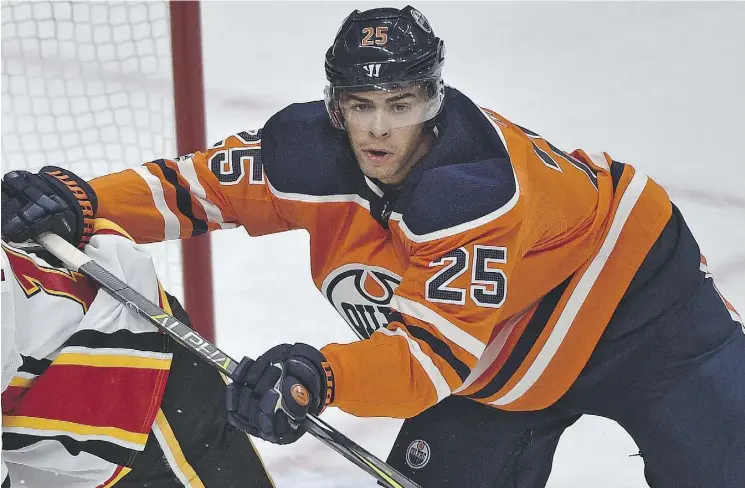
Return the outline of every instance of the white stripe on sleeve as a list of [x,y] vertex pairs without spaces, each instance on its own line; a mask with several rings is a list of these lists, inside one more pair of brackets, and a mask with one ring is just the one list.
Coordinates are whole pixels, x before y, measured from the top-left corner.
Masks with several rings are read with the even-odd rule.
[[418,302],[395,295],[391,302],[391,307],[403,314],[405,314],[428,323],[434,327],[447,339],[465,350],[478,359],[483,353],[486,345],[478,339],[469,334],[434,311]]
[[151,191],[156,208],[160,212],[163,217],[165,222],[164,233],[164,240],[171,240],[180,238],[180,223],[177,216],[171,211],[166,202],[163,188],[159,179],[143,166],[132,168],[146,183]]
[[402,336],[407,342],[411,354],[420,364],[431,381],[436,391],[438,404],[442,400],[450,395],[451,391],[449,386],[445,378],[429,356],[422,351],[420,345],[407,334],[403,329],[399,328],[393,331],[383,327],[375,331],[390,336]]
[[235,228],[237,224],[231,223],[225,223],[220,209],[214,204],[207,199],[206,192],[199,180],[197,174],[192,157],[177,163],[180,174],[185,178],[189,186],[190,191],[201,205],[204,209],[209,221],[214,223],[218,223],[221,229]]

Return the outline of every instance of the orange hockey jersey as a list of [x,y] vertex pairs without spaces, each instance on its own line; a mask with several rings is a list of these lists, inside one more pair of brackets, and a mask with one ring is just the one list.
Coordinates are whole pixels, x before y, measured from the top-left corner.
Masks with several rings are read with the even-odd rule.
[[322,101],[292,105],[273,116],[261,130],[239,132],[204,152],[147,163],[141,167],[92,180],[99,202],[98,214],[119,223],[140,242],[183,238],[240,224],[253,236],[301,228],[310,233],[312,277],[320,290],[363,341],[347,344],[331,344],[321,349],[334,371],[336,387],[332,404],[359,416],[411,417],[451,394],[460,394],[501,409],[528,410],[548,407],[565,393],[585,365],[631,279],[671,215],[671,203],[660,186],[630,166],[612,162],[608,155],[590,156],[581,151],[566,154],[536,134],[474,104],[455,89],[447,88],[444,107],[436,122],[437,141],[397,189],[390,190],[365,177],[356,164],[344,133],[331,128]]

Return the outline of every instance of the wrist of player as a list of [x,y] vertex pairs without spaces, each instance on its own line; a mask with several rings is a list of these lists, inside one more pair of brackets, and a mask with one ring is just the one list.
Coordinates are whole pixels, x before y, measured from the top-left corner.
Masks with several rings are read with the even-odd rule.
[[56,234],[82,249],[90,238],[97,206],[97,201],[95,193],[88,183],[68,170],[52,166],[46,166],[37,173],[31,173],[27,171],[11,171],[3,176],[2,185],[2,240],[20,243],[31,240],[47,231]]
[[234,425],[250,434],[274,443],[283,444],[294,442],[304,433],[302,422],[306,415],[320,413],[333,396],[333,375],[323,355],[310,345],[300,344],[285,344],[273,347],[254,362],[245,357],[233,373],[234,382],[228,387],[227,396],[228,419]]

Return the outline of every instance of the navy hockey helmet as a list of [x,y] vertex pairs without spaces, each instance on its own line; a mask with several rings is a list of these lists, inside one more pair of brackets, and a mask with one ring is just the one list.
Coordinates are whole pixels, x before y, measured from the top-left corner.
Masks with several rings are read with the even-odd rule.
[[444,84],[441,73],[445,58],[444,42],[435,35],[427,19],[417,10],[409,5],[400,10],[395,8],[377,8],[362,12],[355,10],[345,19],[325,57],[325,68],[328,84],[325,90],[326,107],[334,127],[344,129],[354,115],[344,110],[341,101],[344,93],[377,90],[394,92],[412,84],[421,86],[424,101],[416,110],[406,116],[397,113],[392,128],[421,123],[433,118],[440,112],[444,97]]

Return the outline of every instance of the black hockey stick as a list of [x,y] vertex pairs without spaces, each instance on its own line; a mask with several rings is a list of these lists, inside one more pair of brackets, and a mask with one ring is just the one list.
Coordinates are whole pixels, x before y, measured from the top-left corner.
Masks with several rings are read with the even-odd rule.
[[[136,313],[166,333],[206,362],[231,378],[238,363],[206,339],[118,279],[82,252],[57,235],[46,233],[38,238],[39,244],[56,257],[70,270],[79,272],[96,282],[110,295]],[[303,422],[304,429],[328,446],[379,480],[385,486],[391,488],[421,488],[420,486],[315,416],[309,414]]]

